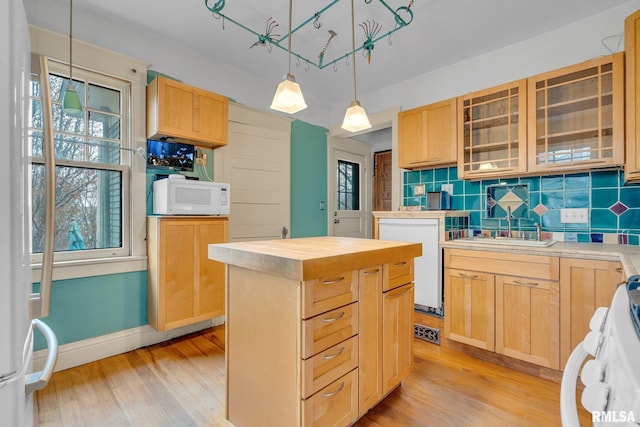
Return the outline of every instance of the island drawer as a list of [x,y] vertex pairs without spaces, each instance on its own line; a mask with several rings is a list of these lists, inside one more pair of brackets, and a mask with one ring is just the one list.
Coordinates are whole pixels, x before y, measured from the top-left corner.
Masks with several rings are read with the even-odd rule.
[[302,385],[303,397],[307,398],[322,388],[326,386],[358,366],[358,336],[354,336],[306,360],[302,360]]
[[358,272],[355,270],[336,274],[330,275],[303,282],[302,291],[302,318],[307,319],[316,315],[350,303],[357,300],[358,290]]
[[302,425],[306,427],[317,426],[347,426],[352,424],[358,417],[358,369],[355,369],[322,389],[309,398],[301,401],[302,409]]
[[357,334],[358,332],[358,303],[353,303],[328,312],[307,320],[302,320],[302,358],[306,359]]
[[384,264],[383,269],[384,280],[383,281],[383,291],[387,291],[409,283],[413,281],[414,273],[414,265],[413,258],[391,263]]

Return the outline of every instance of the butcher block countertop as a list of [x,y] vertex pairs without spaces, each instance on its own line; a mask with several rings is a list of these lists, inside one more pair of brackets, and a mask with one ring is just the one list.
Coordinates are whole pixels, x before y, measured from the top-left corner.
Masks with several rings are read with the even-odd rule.
[[327,236],[276,240],[242,242],[208,245],[208,255],[210,259],[224,263],[300,281],[313,279],[323,275],[343,272],[379,264],[394,262],[417,257],[422,255],[422,245],[418,243],[395,242],[391,241]]

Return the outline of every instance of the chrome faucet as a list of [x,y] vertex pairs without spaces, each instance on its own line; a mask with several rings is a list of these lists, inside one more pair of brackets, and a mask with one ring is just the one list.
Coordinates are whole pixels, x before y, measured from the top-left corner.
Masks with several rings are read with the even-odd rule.
[[537,241],[541,241],[542,240],[541,231],[541,225],[538,223],[534,223],[534,224],[536,228],[536,239]]
[[508,226],[507,235],[507,237],[511,237],[512,223],[512,217],[511,210],[511,206],[507,206],[507,218],[506,216]]

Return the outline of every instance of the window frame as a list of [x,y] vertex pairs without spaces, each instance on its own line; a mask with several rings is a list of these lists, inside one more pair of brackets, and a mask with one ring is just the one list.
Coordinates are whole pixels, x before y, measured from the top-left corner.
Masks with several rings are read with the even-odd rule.
[[[121,246],[116,248],[92,249],[87,249],[72,251],[54,251],[54,263],[60,261],[90,260],[95,259],[127,256],[131,255],[131,235],[130,204],[130,194],[129,169],[131,165],[130,156],[126,154],[130,148],[130,136],[131,132],[130,125],[130,83],[125,82],[120,79],[102,74],[74,67],[74,80],[81,80],[87,84],[93,84],[120,91],[121,114],[120,164],[110,164],[86,161],[80,161],[61,159],[56,159],[56,167],[64,167],[119,172],[121,177],[121,225],[122,237]],[[49,74],[68,78],[68,66],[56,60],[49,58]],[[42,253],[31,253],[31,264],[42,264]],[[44,157],[31,156],[31,164],[44,165]],[[91,139],[89,135],[85,133],[84,138]],[[85,106],[86,97],[82,102]],[[89,127],[87,122],[84,127]],[[30,128],[31,131],[38,128]]]
[[[74,40],[74,76],[83,69],[119,79],[130,84],[130,96],[129,109],[130,131],[129,145],[121,154],[128,157],[129,171],[123,175],[123,191],[129,196],[129,207],[122,207],[125,217],[129,222],[129,231],[125,237],[130,238],[130,249],[128,255],[68,260],[58,260],[54,261],[53,280],[59,280],[134,272],[142,272],[147,270],[146,244],[147,187],[146,178],[146,160],[133,152],[146,152],[146,91],[148,63],[80,40]],[[30,33],[32,54],[43,55],[66,66],[66,72],[57,74],[68,75],[68,63],[65,62],[68,57],[69,42],[68,35],[64,35],[30,25]],[[41,263],[32,261],[32,282],[40,282]],[[124,179],[128,180],[128,187],[124,183]]]

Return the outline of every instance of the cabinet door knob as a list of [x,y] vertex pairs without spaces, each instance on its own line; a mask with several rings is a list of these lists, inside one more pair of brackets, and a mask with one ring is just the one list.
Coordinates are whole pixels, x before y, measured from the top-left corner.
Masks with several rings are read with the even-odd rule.
[[516,284],[524,286],[539,286],[539,283],[533,282],[528,282],[517,280],[512,281]]
[[344,318],[345,313],[343,310],[338,316],[331,318],[325,318],[324,317],[323,322],[328,323],[333,322],[342,318],[343,316]]
[[331,397],[337,394],[343,389],[345,384],[344,382],[344,380],[336,391],[324,393],[323,394],[322,396],[326,398]]
[[343,347],[339,348],[341,349],[336,353],[331,355],[324,355],[323,358],[325,360],[329,360],[333,359],[343,353],[345,349],[344,345]]
[[330,285],[338,283],[344,280],[344,277],[338,277],[340,278],[329,280],[327,280],[323,281],[323,284],[326,285]]
[[364,274],[366,275],[375,274],[379,272],[379,269],[377,268],[373,270],[371,270],[365,271]]
[[478,275],[474,275],[462,273],[458,273],[461,277],[470,279],[474,279],[478,278]]

